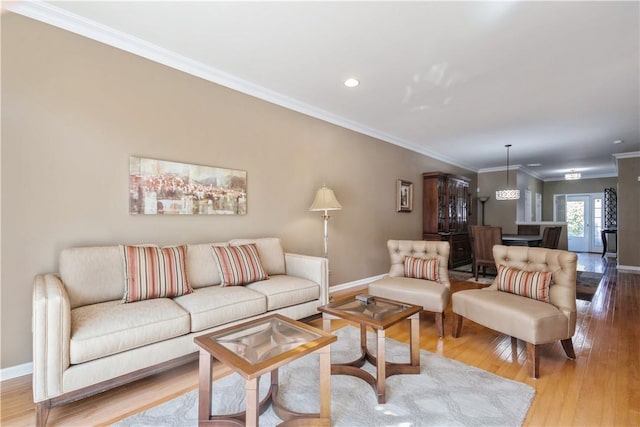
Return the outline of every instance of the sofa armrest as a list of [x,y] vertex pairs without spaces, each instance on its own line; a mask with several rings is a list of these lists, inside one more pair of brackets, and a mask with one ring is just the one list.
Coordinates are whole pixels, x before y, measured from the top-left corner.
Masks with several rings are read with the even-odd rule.
[[34,280],[33,299],[32,327],[33,339],[33,392],[34,402],[39,402],[56,396],[63,393],[63,373],[69,367],[70,329],[71,317],[69,299],[64,285],[58,276],[51,274],[37,275]]
[[325,258],[289,253],[285,253],[285,258],[286,274],[292,276],[303,278],[314,282],[320,284],[320,301],[322,305],[328,304],[329,300],[328,260]]

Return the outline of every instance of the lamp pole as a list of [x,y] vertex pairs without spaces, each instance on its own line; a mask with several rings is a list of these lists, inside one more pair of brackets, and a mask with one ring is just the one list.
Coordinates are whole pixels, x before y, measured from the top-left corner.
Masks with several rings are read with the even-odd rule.
[[489,199],[491,197],[485,196],[483,196],[479,198],[479,199],[482,205],[482,220],[481,225],[484,226],[485,224],[485,204]]

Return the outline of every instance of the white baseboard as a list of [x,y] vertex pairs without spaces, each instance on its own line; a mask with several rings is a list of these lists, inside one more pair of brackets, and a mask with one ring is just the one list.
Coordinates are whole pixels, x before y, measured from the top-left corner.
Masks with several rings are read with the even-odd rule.
[[4,381],[22,376],[29,375],[33,373],[33,366],[32,362],[28,362],[23,364],[2,369],[0,369],[0,381]]
[[341,291],[371,283],[372,282],[383,278],[389,274],[383,274],[381,275],[375,276],[354,281],[341,284],[340,285],[330,286],[329,291],[330,294],[339,291]]
[[640,272],[640,267],[638,266],[630,266],[622,265],[618,264],[617,267],[618,270],[623,270],[635,272]]

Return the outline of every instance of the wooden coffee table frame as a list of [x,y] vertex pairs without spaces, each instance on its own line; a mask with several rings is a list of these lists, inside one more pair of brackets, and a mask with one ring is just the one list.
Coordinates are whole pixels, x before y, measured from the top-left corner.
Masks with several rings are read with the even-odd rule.
[[[199,426],[215,425],[220,426],[257,426],[259,417],[271,404],[277,416],[285,421],[279,425],[329,426],[331,409],[330,380],[331,373],[330,352],[330,343],[337,341],[337,336],[278,314],[275,314],[197,337],[193,339],[200,348],[199,365],[199,395],[198,412]],[[319,338],[300,345],[269,359],[253,364],[210,338],[268,322],[273,318],[319,335]],[[320,361],[320,413],[299,413],[288,409],[277,402],[278,386],[278,368],[310,353],[318,353]],[[214,358],[229,367],[243,377],[246,383],[246,410],[235,414],[211,415],[211,404],[213,387],[212,378]],[[271,385],[265,398],[259,402],[259,380],[262,375],[270,372]]]
[[[361,355],[356,359],[347,363],[331,364],[331,371],[332,375],[349,375],[357,377],[369,383],[376,392],[378,403],[386,403],[386,377],[398,374],[420,374],[419,318],[419,314],[423,307],[403,303],[385,298],[374,297],[378,301],[405,306],[405,310],[396,313],[382,320],[378,320],[363,314],[341,310],[340,307],[356,298],[352,297],[328,304],[317,309],[323,313],[323,329],[329,333],[332,319],[343,319],[358,323],[360,327],[360,337]],[[406,319],[410,319],[410,363],[393,363],[385,361],[385,347],[386,329],[395,324]],[[366,335],[367,327],[373,328],[376,332],[377,343],[375,356],[368,350]],[[376,366],[376,377],[361,368],[367,361]]]

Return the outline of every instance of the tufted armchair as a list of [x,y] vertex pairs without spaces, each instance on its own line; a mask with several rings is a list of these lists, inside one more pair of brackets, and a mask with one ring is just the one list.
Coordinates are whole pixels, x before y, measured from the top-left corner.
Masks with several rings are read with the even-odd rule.
[[490,287],[483,289],[464,290],[452,294],[454,318],[453,337],[459,337],[461,330],[463,317],[489,328],[526,342],[527,362],[530,366],[532,378],[539,378],[539,345],[560,340],[564,350],[569,358],[576,359],[571,338],[574,334],[576,325],[576,283],[577,255],[571,252],[542,248],[497,245],[492,249],[497,268],[501,266],[528,272],[551,272],[551,285],[546,296],[547,302],[518,294],[513,291],[498,290],[510,281],[507,275],[499,275]]
[[[391,267],[388,276],[369,284],[369,293],[375,296],[382,297],[398,301],[422,306],[425,311],[436,312],[436,327],[440,337],[444,337],[444,312],[450,300],[450,284],[448,275],[449,243],[445,241],[423,241],[389,240],[387,244],[391,262]],[[406,273],[405,264],[405,256],[412,259],[437,260],[437,269],[436,280],[429,280],[421,278],[409,277],[415,275]]]

